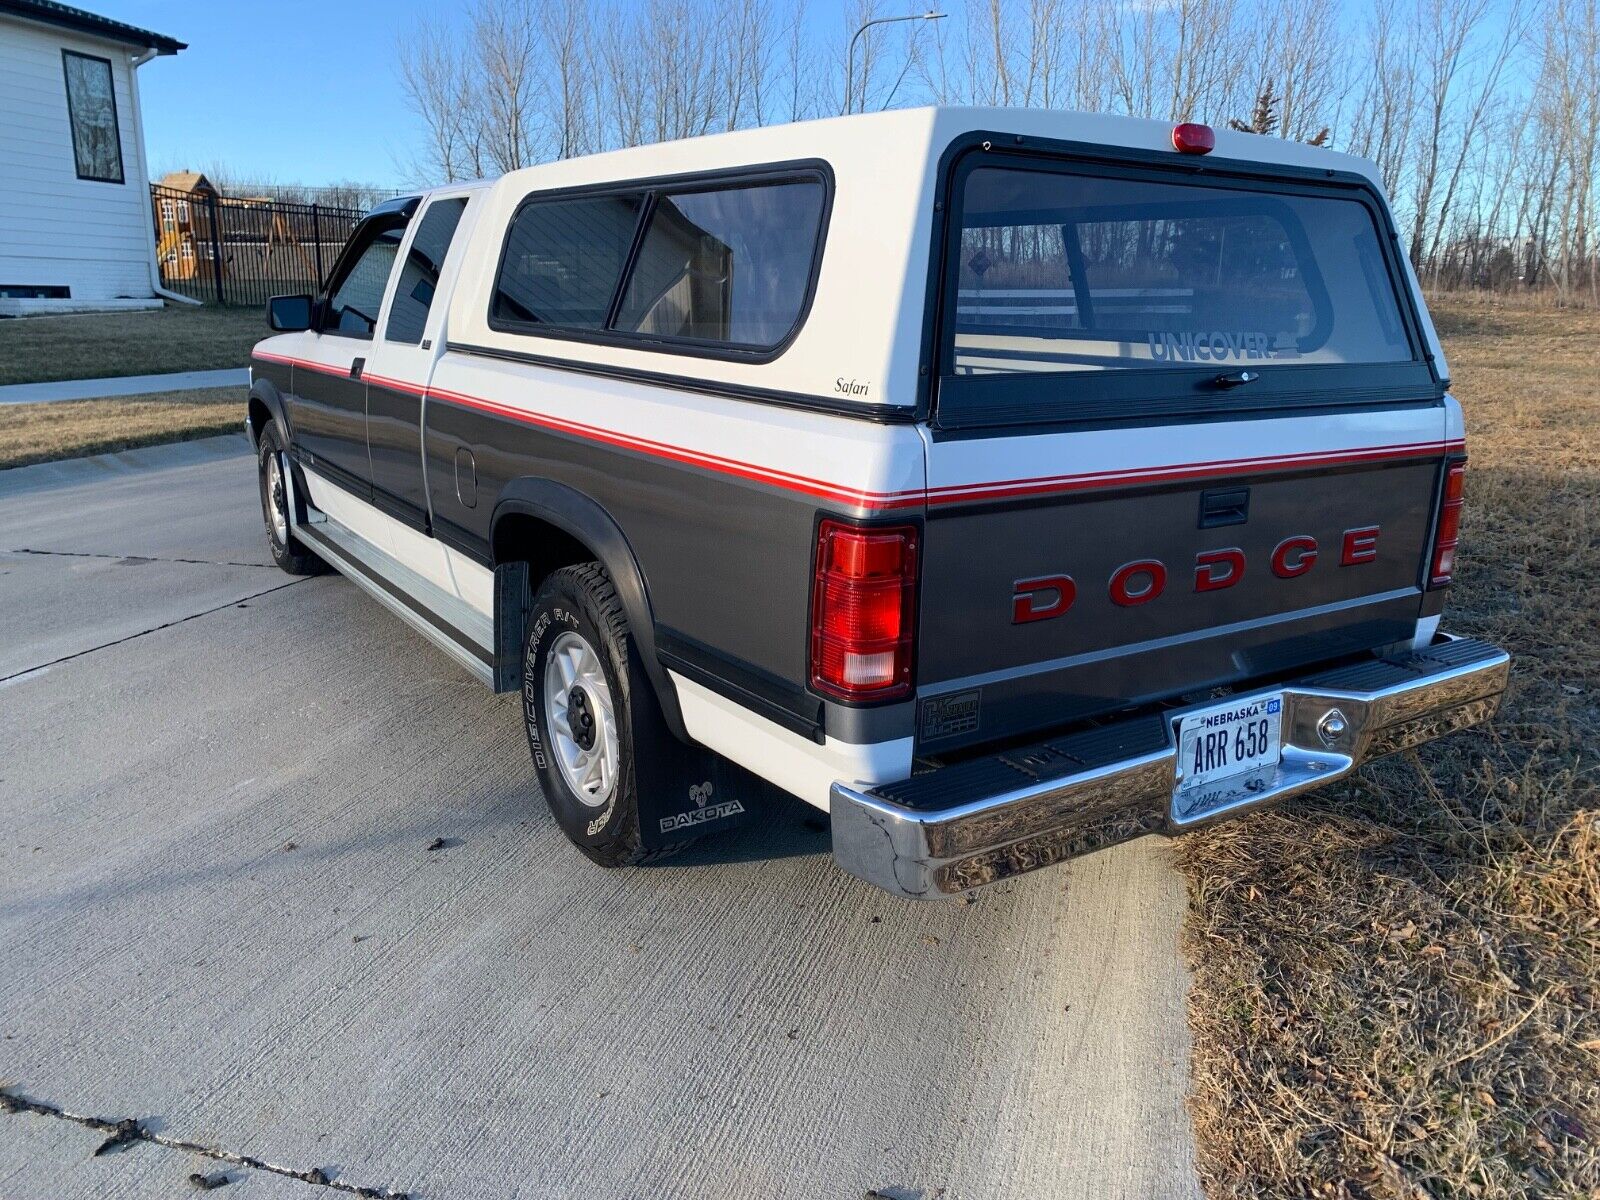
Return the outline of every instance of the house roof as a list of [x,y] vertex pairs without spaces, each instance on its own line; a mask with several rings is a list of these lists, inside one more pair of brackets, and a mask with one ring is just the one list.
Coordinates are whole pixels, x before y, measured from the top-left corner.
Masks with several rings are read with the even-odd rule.
[[186,44],[167,36],[133,26],[50,0],[0,0],[0,16],[13,16],[44,24],[72,30],[116,42],[155,50],[159,54],[174,54],[187,48]]

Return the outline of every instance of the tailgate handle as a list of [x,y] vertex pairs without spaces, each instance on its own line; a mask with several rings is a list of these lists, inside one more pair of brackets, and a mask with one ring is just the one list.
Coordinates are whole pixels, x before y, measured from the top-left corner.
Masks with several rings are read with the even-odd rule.
[[1248,518],[1249,488],[1210,489],[1201,493],[1198,528],[1206,529],[1246,523]]

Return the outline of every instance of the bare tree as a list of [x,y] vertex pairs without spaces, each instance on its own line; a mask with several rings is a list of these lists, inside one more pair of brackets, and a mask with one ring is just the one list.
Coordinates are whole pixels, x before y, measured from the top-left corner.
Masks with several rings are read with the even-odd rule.
[[790,9],[789,22],[785,32],[785,72],[787,76],[787,120],[799,121],[815,113],[816,83],[812,57],[806,35],[805,12],[805,0],[796,0]]
[[535,162],[535,94],[538,83],[543,24],[531,0],[478,0],[471,17],[472,41],[476,54],[476,85],[486,157],[497,171],[507,172]]
[[534,91],[542,110],[539,140],[551,156],[560,159],[597,150],[591,122],[592,110],[589,85],[593,78],[593,51],[588,9],[581,0],[545,0],[539,13],[538,41],[542,45],[538,60],[542,65]]
[[771,12],[767,0],[723,0],[718,17],[724,36],[719,55],[721,125],[729,131],[750,124],[765,124],[770,84],[771,42]]
[[1284,0],[1270,7],[1272,15],[1268,22],[1265,67],[1280,87],[1278,134],[1288,139],[1313,141],[1321,130],[1321,140],[1326,142],[1343,75],[1342,42],[1338,27],[1343,13],[1332,0]]
[[1375,0],[1353,92],[1356,98],[1346,141],[1349,151],[1377,162],[1386,192],[1392,197],[1399,195],[1411,144],[1417,85],[1413,50],[1416,28],[1398,14],[1398,0]]
[[[1437,211],[1431,218],[1432,235],[1428,243],[1428,259],[1435,259],[1453,214],[1453,207],[1466,170],[1469,157],[1500,96],[1500,83],[1508,65],[1527,32],[1527,7],[1519,0],[1512,0],[1501,34],[1493,47],[1486,65],[1469,84],[1469,97],[1454,135],[1453,153],[1444,173],[1444,184]],[[1437,147],[1433,147],[1432,160],[1437,162]]]
[[1465,66],[1471,38],[1483,22],[1488,8],[1488,0],[1421,0],[1418,49],[1422,62],[1421,86],[1425,102],[1414,191],[1410,255],[1413,263],[1421,266],[1438,184],[1459,78]]
[[1332,141],[1373,160],[1408,232],[1410,257],[1433,283],[1554,283],[1564,296],[1596,295],[1596,177],[1600,115],[1595,0],[1371,0],[1367,18],[1354,26],[1338,0],[936,0],[949,21],[876,27],[859,37],[846,95],[846,59],[851,36],[868,20],[914,14],[926,0],[825,0],[838,19],[832,26],[778,0],[476,0],[463,21],[420,20],[400,43],[402,88],[420,126],[408,173],[430,180],[466,178],[571,155],[838,112],[931,102],[1060,107],[1216,123],[1322,144]]
[[484,174],[480,124],[476,118],[477,99],[474,94],[470,61],[456,37],[441,20],[424,18],[397,42],[402,88],[408,106],[420,118],[423,140],[404,169],[417,180],[450,182],[478,177]]

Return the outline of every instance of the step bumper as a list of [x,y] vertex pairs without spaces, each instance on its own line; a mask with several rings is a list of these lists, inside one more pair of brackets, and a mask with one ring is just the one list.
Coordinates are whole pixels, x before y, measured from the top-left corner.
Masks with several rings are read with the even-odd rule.
[[949,897],[1148,834],[1176,835],[1342,779],[1362,764],[1484,721],[1497,711],[1509,675],[1510,655],[1489,643],[1442,635],[1426,649],[1328,670],[1228,697],[1243,702],[1255,696],[1282,696],[1281,760],[1257,772],[1242,795],[1175,797],[1179,774],[1179,726],[1185,715],[1214,706],[1208,703],[1135,717],[934,770],[901,782],[868,787],[838,782],[831,789],[833,852],[841,868],[896,895],[924,900]]

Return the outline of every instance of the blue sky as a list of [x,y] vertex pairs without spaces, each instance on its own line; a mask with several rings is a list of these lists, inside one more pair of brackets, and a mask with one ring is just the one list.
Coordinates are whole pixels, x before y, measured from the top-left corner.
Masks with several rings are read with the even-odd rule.
[[[461,0],[75,0],[92,11],[177,38],[190,46],[181,55],[153,60],[140,70],[146,139],[154,171],[186,167],[202,170],[223,164],[250,182],[322,185],[349,180],[395,189],[409,184],[405,163],[416,129],[398,81],[395,42],[426,13],[462,11]],[[848,0],[809,0],[805,12],[814,31],[842,34]],[[1367,0],[1339,0],[1348,19],[1364,21]],[[911,0],[889,0],[880,11],[911,7]],[[962,5],[954,0],[942,8],[957,14]]]
[[412,124],[393,68],[395,39],[423,11],[440,7],[420,0],[208,0],[75,0],[82,8],[187,42],[190,48],[176,56],[156,59],[139,69],[147,146],[153,170],[224,163],[261,181],[318,185],[348,179],[388,186],[401,186],[404,173],[395,162]]
[[[179,56],[157,58],[139,70],[147,146],[153,171],[225,164],[253,182],[323,185],[346,180],[397,188],[410,184],[404,164],[415,121],[405,102],[395,64],[396,40],[424,14],[465,10],[465,0],[138,0],[70,0],[92,12],[171,36],[189,45]],[[843,21],[843,0],[809,0],[807,22]]]

